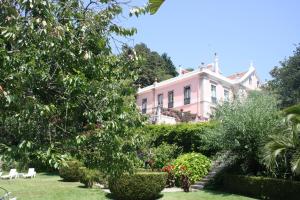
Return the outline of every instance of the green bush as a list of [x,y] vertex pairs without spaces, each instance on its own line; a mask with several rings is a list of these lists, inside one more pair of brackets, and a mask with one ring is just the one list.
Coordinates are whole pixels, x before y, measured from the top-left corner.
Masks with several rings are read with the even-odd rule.
[[72,161],[67,161],[66,164],[67,164],[66,166],[62,166],[59,170],[60,177],[63,178],[64,181],[73,182],[79,181],[81,173],[80,172],[80,168],[84,166],[80,161],[74,160]]
[[211,161],[205,156],[199,153],[190,153],[179,156],[173,163],[175,175],[179,180],[182,173],[183,173],[188,176],[188,177],[192,184],[196,181],[198,181],[206,175],[207,175],[209,170],[211,166]]
[[88,188],[92,188],[94,182],[105,184],[105,179],[103,174],[98,170],[93,169],[89,169],[85,167],[82,167],[78,170],[80,170],[80,183],[82,183]]
[[300,182],[287,180],[270,178],[260,177],[246,176],[236,175],[232,175],[226,174],[223,179],[223,188],[227,191],[233,193],[244,195],[256,198],[263,199],[286,200],[286,199],[291,200],[298,200],[300,196]]
[[153,168],[158,169],[160,169],[167,165],[177,157],[181,153],[181,149],[175,145],[174,144],[172,145],[164,143],[163,143],[157,147],[151,148],[151,153],[153,154],[152,159],[154,160],[153,167]]
[[174,125],[148,125],[138,130],[142,134],[149,138],[151,145],[157,147],[165,142],[166,143],[175,145],[182,149],[184,153],[193,152],[200,152],[208,156],[212,155],[221,149],[220,143],[216,142],[212,146],[211,143],[212,139],[211,138],[212,130],[217,127],[217,123],[212,121],[208,122],[198,123],[182,123]]
[[131,175],[125,174],[119,178],[115,179],[109,179],[109,188],[113,195],[113,197],[119,200],[153,200],[159,197],[160,192],[164,189],[166,183],[167,177],[167,173],[157,173],[151,172],[153,173],[139,173]]

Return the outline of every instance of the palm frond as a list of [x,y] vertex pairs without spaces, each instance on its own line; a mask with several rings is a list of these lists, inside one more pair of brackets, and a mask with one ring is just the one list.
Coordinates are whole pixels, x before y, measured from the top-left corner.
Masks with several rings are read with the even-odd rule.
[[292,171],[296,174],[300,174],[300,149],[297,149],[299,150],[295,153],[294,153],[291,163],[292,167]]

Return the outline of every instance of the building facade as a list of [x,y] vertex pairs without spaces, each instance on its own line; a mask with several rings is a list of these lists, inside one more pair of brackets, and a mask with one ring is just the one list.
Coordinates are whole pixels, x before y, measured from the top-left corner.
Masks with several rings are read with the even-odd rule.
[[202,121],[210,118],[216,105],[221,102],[228,101],[238,95],[242,95],[247,94],[248,91],[258,89],[260,84],[260,81],[255,69],[251,63],[248,71],[234,74],[230,76],[226,77],[221,74],[219,68],[218,58],[216,56],[213,63],[208,65],[203,65],[197,69],[190,72],[180,69],[178,76],[161,82],[155,82],[154,84],[144,88],[139,88],[137,95],[137,103],[142,113],[152,115],[160,115],[162,110],[169,109],[184,112],[189,112],[196,115],[196,121]]

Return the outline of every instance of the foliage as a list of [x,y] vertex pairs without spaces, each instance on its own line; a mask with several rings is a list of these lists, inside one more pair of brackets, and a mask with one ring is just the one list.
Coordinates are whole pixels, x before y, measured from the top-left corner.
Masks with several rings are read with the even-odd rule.
[[286,115],[288,115],[290,120],[294,123],[300,123],[300,103],[297,104],[292,106],[291,106],[283,110],[283,113]]
[[171,163],[172,160],[178,157],[179,154],[180,156],[181,150],[181,149],[174,144],[172,145],[164,143],[163,143],[157,147],[154,147],[150,149],[151,155],[149,155],[152,160],[154,161],[153,166],[152,168],[157,169],[161,169],[165,166]]
[[290,114],[284,121],[285,125],[285,130],[280,130],[269,137],[269,139],[262,149],[263,155],[263,161],[273,176],[282,178],[286,178],[293,177],[296,175],[300,175],[300,123],[295,123],[295,119],[297,119],[294,115]]
[[85,167],[80,167],[82,168],[79,168],[80,173],[80,177],[79,181],[84,184],[86,188],[92,188],[94,183],[94,182],[101,183],[105,183],[105,179],[102,173],[98,170],[93,169],[89,169]]
[[140,125],[141,119],[136,107],[134,95],[136,91],[132,86],[136,79],[137,71],[137,57],[124,55],[114,56],[111,51],[110,42],[113,35],[132,36],[137,30],[118,26],[114,21],[122,12],[122,5],[117,1],[107,0],[93,1],[89,4],[76,0],[56,1],[2,0],[0,6],[0,87],[0,152],[7,159],[11,158],[26,163],[36,160],[58,169],[68,157],[79,157],[78,152],[84,151],[84,155],[91,155],[91,162],[85,161],[89,164],[102,169],[102,171],[113,175],[128,171],[133,167],[132,159],[135,155],[135,138],[130,129]]
[[131,174],[126,174],[116,179],[109,179],[109,188],[113,195],[115,199],[130,200],[152,200],[156,199],[164,188],[166,183],[167,177],[167,173],[157,173],[151,172],[153,173],[140,173],[129,175]]
[[169,187],[170,188],[175,186],[175,181],[174,166],[172,165],[167,165],[163,167],[162,170],[164,172],[168,173],[167,181],[166,183],[166,187]]
[[148,125],[141,128],[136,131],[140,134],[144,136],[150,146],[156,147],[164,143],[175,145],[182,149],[184,153],[196,151],[194,152],[200,152],[204,154],[209,156],[214,154],[221,149],[221,144],[218,140],[218,133],[211,130],[215,129],[219,124],[213,121],[209,122],[197,123],[182,123],[174,125]]
[[140,65],[139,63],[140,70],[139,68],[138,79],[134,83],[138,86],[145,87],[150,85],[154,83],[156,81],[154,80],[161,81],[162,81],[173,77],[177,75],[176,69],[170,57],[165,53],[161,55],[155,51],[151,51],[144,43],[139,43],[141,44],[136,44],[133,49],[129,48],[128,46],[124,46],[123,49],[123,54],[128,55],[132,54],[136,54],[138,56],[142,59]]
[[151,14],[155,14],[158,10],[164,1],[165,0],[149,0],[149,9]]
[[61,178],[63,178],[64,181],[71,182],[76,182],[80,180],[81,173],[80,168],[84,166],[80,161],[74,160],[72,161],[67,161],[65,166],[62,166],[59,170],[59,174]]
[[195,183],[195,181],[198,181],[205,176],[208,172],[211,166],[211,161],[205,156],[199,153],[189,153],[180,156],[173,162],[175,175],[177,178],[181,178],[181,175],[187,175],[191,183]]
[[300,46],[298,45],[295,50],[293,55],[281,62],[280,63],[281,66],[279,67],[276,66],[270,73],[274,80],[270,80],[267,85],[267,88],[275,92],[278,96],[280,100],[281,107],[285,107],[293,105],[299,102],[300,102],[300,81],[299,83],[300,77]]
[[259,157],[260,153],[259,148],[267,138],[276,128],[279,121],[278,112],[276,106],[276,101],[274,97],[268,94],[261,92],[254,92],[245,97],[239,98],[227,103],[218,106],[215,113],[216,119],[221,121],[221,126],[220,130],[221,134],[221,139],[225,149],[231,151],[232,155],[236,155],[237,159],[241,162],[241,166],[244,172],[253,172],[255,173],[260,170]]
[[234,175],[225,175],[223,182],[224,189],[230,192],[262,199],[267,199],[282,200],[286,199],[293,200],[299,199],[300,191],[300,182],[292,181],[277,179],[261,177],[246,176]]

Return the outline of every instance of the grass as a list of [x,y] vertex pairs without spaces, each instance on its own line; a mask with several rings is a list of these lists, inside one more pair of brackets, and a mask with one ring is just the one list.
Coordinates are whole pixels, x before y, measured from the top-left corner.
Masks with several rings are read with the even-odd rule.
[[[60,177],[56,175],[42,174],[38,174],[35,179],[22,179],[22,178],[15,180],[0,180],[0,187],[3,187],[9,190],[15,196],[20,200],[41,200],[39,199],[48,200],[110,200],[109,196],[101,190],[96,188],[94,189],[87,189],[82,187],[83,185],[77,182],[65,182],[61,181]],[[182,192],[167,193],[163,193],[161,200],[192,200],[196,199],[215,200],[250,200],[250,198],[245,197],[237,195],[223,193],[212,191],[201,191],[197,192],[184,193]]]
[[202,190],[198,192],[192,192],[186,193],[180,192],[168,193],[164,193],[163,200],[253,200],[253,198],[246,197],[232,194],[224,193],[213,191]]

